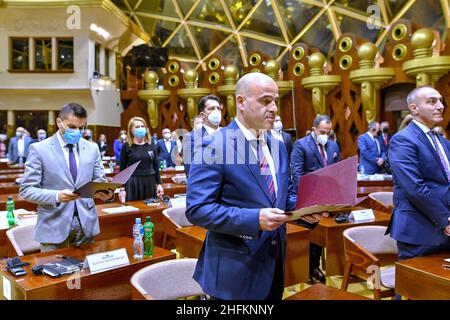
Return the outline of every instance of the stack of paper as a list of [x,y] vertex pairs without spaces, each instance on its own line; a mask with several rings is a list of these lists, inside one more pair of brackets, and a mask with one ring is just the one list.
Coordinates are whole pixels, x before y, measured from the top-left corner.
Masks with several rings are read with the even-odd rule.
[[135,207],[131,206],[119,206],[121,207],[117,207],[102,209],[102,211],[103,211],[110,214],[115,214],[119,213],[132,212],[139,211],[139,209]]

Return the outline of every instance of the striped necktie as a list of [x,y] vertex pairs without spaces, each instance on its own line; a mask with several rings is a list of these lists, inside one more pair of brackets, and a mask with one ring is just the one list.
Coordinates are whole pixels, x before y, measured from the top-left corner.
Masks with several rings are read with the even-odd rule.
[[428,133],[432,140],[439,158],[442,166],[443,166],[445,172],[448,180],[450,183],[450,170],[447,164],[439,146],[437,140],[435,133],[431,130]]
[[261,174],[263,175],[272,204],[275,204],[276,196],[275,187],[274,183],[269,164],[266,157],[265,156],[263,150],[263,148],[260,143],[258,139],[257,141],[257,150]]

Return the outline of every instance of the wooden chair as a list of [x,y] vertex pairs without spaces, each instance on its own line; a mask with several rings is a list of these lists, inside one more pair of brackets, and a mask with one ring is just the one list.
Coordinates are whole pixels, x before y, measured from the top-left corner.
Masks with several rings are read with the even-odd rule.
[[394,208],[393,197],[393,192],[373,192],[368,195],[370,199],[379,204],[386,209],[385,212],[392,212],[393,206]]
[[40,243],[33,239],[34,235],[35,225],[33,224],[31,225],[17,226],[8,230],[6,234],[17,255],[17,256],[21,256],[32,253],[39,252],[40,248]]
[[204,294],[200,286],[193,278],[197,259],[185,258],[187,259],[177,259],[160,262],[146,267],[136,272],[131,278],[131,284],[133,288],[132,295],[134,299],[159,300],[173,300],[193,296],[199,296]]
[[[176,239],[176,229],[187,226],[193,226],[187,219],[185,215],[186,207],[172,207],[174,208],[169,208],[162,211],[163,217],[164,234],[163,239],[162,247],[165,248],[169,239],[168,238],[172,238],[172,240]],[[173,244],[173,248],[168,248],[172,250],[175,246]]]
[[[393,296],[395,294],[394,290],[395,284],[395,271],[394,267],[381,270],[380,267],[394,264],[398,256],[396,241],[385,235],[386,226],[362,226],[347,229],[343,233],[343,238],[345,261],[344,277],[341,287],[342,290],[347,290],[351,275],[354,275],[361,279],[367,280],[371,279],[375,282],[374,289],[374,299],[379,300],[383,297]],[[389,290],[381,291],[381,285]]]

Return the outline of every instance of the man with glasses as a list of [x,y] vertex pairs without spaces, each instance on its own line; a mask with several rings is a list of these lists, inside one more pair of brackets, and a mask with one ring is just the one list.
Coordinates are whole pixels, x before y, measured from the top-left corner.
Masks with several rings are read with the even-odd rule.
[[[25,171],[20,188],[20,196],[27,201],[38,204],[38,218],[35,230],[35,240],[41,243],[41,252],[43,252],[90,243],[99,232],[99,223],[93,198],[80,198],[74,191],[90,181],[106,182],[105,174],[97,145],[81,139],[81,132],[85,128],[87,120],[87,112],[83,107],[75,103],[68,103],[62,108],[56,121],[59,129],[51,138],[31,145],[29,154],[25,167]],[[104,200],[111,200],[114,196],[113,189],[108,192],[97,192],[94,197]]]

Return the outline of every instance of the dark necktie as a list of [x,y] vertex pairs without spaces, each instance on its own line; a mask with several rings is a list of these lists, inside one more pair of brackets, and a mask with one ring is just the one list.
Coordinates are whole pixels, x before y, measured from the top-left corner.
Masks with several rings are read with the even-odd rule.
[[69,150],[69,165],[70,171],[74,181],[75,183],[77,176],[77,168],[74,151],[73,150],[74,145],[70,144],[67,144],[67,146]]
[[325,153],[324,146],[321,144],[319,144],[319,147],[322,160],[324,166],[327,166],[327,161]]
[[439,158],[442,165],[445,171],[448,180],[450,183],[450,170],[446,162],[443,154],[442,153],[440,148],[439,147],[435,133],[431,130],[428,133],[430,136],[432,140]]
[[272,202],[272,204],[275,204],[276,196],[275,187],[273,179],[268,161],[264,154],[263,149],[261,145],[257,139],[257,150],[260,168],[261,170],[261,174],[265,177],[265,181],[267,188],[269,192],[270,199]]

